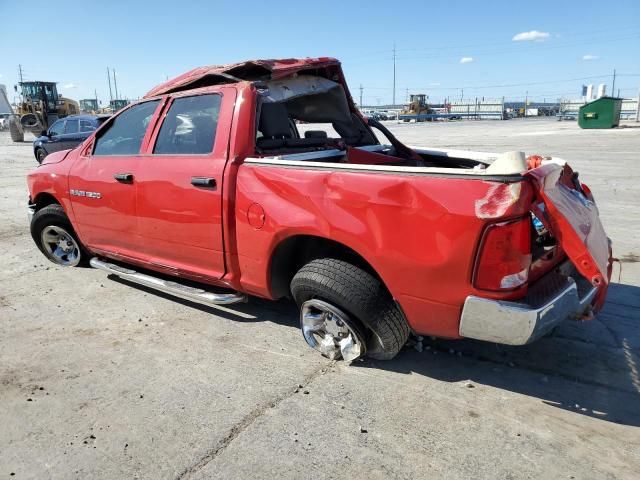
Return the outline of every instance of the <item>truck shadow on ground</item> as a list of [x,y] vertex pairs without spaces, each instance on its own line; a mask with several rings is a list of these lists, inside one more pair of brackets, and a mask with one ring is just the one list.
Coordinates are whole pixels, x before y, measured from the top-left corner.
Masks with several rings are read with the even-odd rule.
[[640,426],[640,287],[611,283],[607,304],[594,320],[586,322],[564,322],[550,335],[526,346],[512,347],[471,340],[452,341],[424,339],[421,354],[412,347],[406,347],[393,361],[385,362],[363,361],[355,364],[356,368],[373,368],[408,374],[418,374],[446,382],[463,382],[471,387],[485,385],[537,398],[546,404],[582,415],[625,425]]
[[290,300],[271,301],[253,297],[246,303],[238,303],[226,306],[206,305],[176,296],[126,280],[114,275],[108,275],[109,280],[131,287],[151,295],[169,300],[173,302],[233,321],[254,322],[270,321],[283,326],[299,328],[298,310],[295,304]]
[[[546,404],[582,415],[625,425],[640,426],[640,287],[612,283],[609,291],[608,300],[603,310],[594,320],[587,322],[565,322],[550,335],[530,345],[513,347],[472,340],[456,340],[424,339],[422,353],[409,344],[394,360],[382,362],[367,359],[354,362],[350,368],[371,368],[403,374],[418,374],[440,381],[469,383],[473,386],[484,385],[538,398]],[[110,275],[110,279],[156,296],[233,321],[254,322],[269,321],[287,327],[299,329],[298,311],[293,302],[284,300],[275,302],[253,298],[247,304],[236,304],[225,307],[207,306],[148,288]]]

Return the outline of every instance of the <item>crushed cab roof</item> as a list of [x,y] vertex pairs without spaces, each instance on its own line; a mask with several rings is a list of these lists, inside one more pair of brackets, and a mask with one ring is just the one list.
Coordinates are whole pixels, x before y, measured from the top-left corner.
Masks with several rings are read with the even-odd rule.
[[212,85],[245,81],[258,81],[283,78],[302,71],[308,72],[313,71],[322,72],[324,76],[332,76],[343,84],[344,80],[339,60],[329,57],[319,57],[317,58],[302,58],[250,60],[232,64],[205,66],[196,68],[151,89],[143,98],[147,98],[169,93]]

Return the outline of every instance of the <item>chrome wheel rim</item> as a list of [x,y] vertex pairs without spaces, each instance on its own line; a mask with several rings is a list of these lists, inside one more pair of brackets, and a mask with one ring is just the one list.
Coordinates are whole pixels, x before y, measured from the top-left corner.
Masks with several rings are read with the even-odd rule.
[[41,164],[45,157],[45,154],[43,150],[38,150],[37,157],[38,162]]
[[64,266],[76,266],[80,261],[81,252],[78,244],[72,235],[67,232],[64,228],[52,225],[44,228],[41,233],[41,242],[46,256],[55,263]]
[[301,307],[301,324],[303,336],[308,345],[317,350],[323,355],[332,360],[342,358],[346,361],[351,361],[361,356],[365,351],[363,340],[358,331],[353,325],[347,314],[336,307],[322,300],[313,299],[303,303]]

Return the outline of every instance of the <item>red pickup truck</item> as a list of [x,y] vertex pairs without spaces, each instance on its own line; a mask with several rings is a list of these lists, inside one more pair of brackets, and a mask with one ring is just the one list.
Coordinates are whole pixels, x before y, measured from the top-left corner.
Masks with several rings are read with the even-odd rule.
[[246,301],[249,295],[272,299],[292,297],[300,307],[301,329],[307,343],[328,357],[349,360],[365,355],[377,359],[391,359],[402,348],[410,332],[448,338],[470,338],[515,345],[530,343],[566,318],[587,318],[603,304],[611,272],[611,249],[591,193],[564,161],[515,153],[497,154],[406,147],[379,122],[363,117],[355,107],[338,61],[330,58],[249,61],[230,65],[198,68],[154,88],[141,100],[112,117],[76,149],[54,153],[28,175],[30,224],[33,241],[50,260],[62,266],[90,265],[123,278],[185,298],[214,305]]

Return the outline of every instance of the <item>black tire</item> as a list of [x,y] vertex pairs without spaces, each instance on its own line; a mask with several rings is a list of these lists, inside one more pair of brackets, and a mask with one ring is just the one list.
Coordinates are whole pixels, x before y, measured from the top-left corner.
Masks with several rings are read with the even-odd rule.
[[87,266],[91,257],[80,241],[62,206],[58,204],[52,204],[42,208],[35,213],[30,225],[31,236],[39,249],[51,262],[58,264],[62,264],[52,259],[47,251],[42,239],[42,233],[45,228],[52,227],[61,227],[76,242],[78,249],[79,260],[77,264],[69,266]]
[[44,159],[47,155],[46,151],[42,148],[37,148],[35,153],[36,159],[37,160],[40,165]]
[[371,274],[356,266],[342,260],[325,258],[314,260],[303,266],[292,279],[291,292],[298,306],[308,300],[315,298],[329,302],[343,310],[364,326],[366,331],[366,356],[380,360],[389,360],[396,356],[407,341],[410,331],[402,313],[383,284]]
[[23,130],[16,120],[14,116],[9,119],[9,125],[10,135],[13,142],[24,142],[24,132]]

